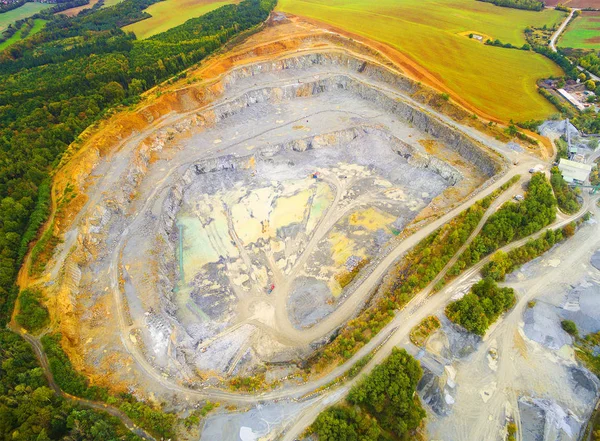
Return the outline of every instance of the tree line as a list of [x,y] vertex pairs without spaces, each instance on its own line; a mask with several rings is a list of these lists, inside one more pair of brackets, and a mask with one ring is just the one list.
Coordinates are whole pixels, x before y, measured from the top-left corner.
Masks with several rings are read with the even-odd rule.
[[484,2],[491,3],[497,6],[518,9],[524,10],[539,11],[543,10],[545,6],[542,1],[534,0],[478,0]]
[[479,235],[478,234],[448,273],[448,277],[452,277],[478,262],[484,257],[490,254],[499,248],[511,242],[528,236],[540,230],[554,221],[556,217],[556,210],[557,202],[549,182],[543,173],[534,173],[529,183],[527,191],[523,201],[517,202],[507,202],[495,213],[489,218]]
[[482,269],[482,275],[495,281],[503,281],[506,275],[514,271],[524,264],[542,255],[556,244],[560,242],[564,239],[572,236],[575,232],[575,225],[569,224],[563,228],[555,230],[548,230],[542,237],[528,241],[525,245],[511,250],[507,253],[499,251],[493,255],[491,259]]

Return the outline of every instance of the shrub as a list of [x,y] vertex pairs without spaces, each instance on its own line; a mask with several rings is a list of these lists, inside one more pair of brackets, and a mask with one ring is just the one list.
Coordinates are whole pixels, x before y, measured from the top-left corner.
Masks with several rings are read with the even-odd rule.
[[577,336],[578,334],[577,326],[576,325],[573,321],[569,320],[563,320],[561,323],[563,330],[573,336]]

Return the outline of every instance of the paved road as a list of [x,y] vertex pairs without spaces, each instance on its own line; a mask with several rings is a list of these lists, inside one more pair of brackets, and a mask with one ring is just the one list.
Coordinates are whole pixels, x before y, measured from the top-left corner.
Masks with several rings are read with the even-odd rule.
[[552,36],[549,45],[551,49],[555,52],[557,52],[556,43],[558,39],[570,21],[577,10],[577,9],[572,8],[570,13],[557,30]]

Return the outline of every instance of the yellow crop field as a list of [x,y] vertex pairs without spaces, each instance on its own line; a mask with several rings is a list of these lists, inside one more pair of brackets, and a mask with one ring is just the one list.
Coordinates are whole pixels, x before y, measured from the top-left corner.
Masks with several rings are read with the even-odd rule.
[[196,18],[225,5],[240,2],[235,0],[225,0],[221,1],[211,0],[166,0],[153,4],[144,11],[152,15],[152,17],[124,27],[123,30],[134,33],[138,39],[145,39],[182,24],[192,18]]
[[552,75],[560,75],[561,71],[553,62],[533,52],[487,46],[482,43],[468,37],[469,33],[479,33],[520,47],[525,43],[524,30],[527,26],[551,26],[563,20],[564,14],[558,11],[548,10],[537,12],[504,8],[473,0],[338,0],[280,0],[278,6],[281,11],[318,20],[348,32],[386,44],[398,50],[431,73],[456,95],[462,98],[485,113],[506,121],[512,119],[517,121],[545,117],[556,112],[555,108],[536,92],[536,79]]

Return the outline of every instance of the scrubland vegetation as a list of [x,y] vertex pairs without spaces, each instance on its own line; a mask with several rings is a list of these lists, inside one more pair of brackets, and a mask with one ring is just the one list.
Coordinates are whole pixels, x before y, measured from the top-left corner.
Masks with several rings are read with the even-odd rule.
[[412,343],[420,347],[424,345],[428,338],[433,332],[441,327],[441,324],[439,320],[436,316],[429,316],[422,320],[420,324],[414,327],[411,331],[409,336]]
[[381,364],[375,367],[372,372],[351,389],[346,400],[343,404],[331,407],[320,414],[311,427],[312,431],[318,435],[320,441],[334,441],[345,440],[349,441],[408,440],[418,439],[417,430],[426,414],[415,392],[422,373],[419,363],[404,350],[394,348],[391,355]]

